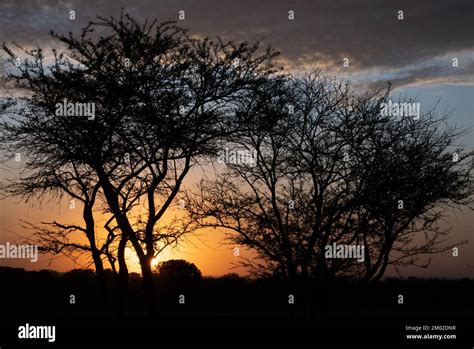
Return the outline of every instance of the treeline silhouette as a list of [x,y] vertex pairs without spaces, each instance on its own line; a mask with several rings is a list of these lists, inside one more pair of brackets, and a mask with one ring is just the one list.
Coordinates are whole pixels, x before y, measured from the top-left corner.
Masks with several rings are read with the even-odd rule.
[[[474,312],[474,281],[469,279],[448,280],[444,279],[386,279],[378,283],[366,284],[355,283],[349,280],[339,280],[330,282],[294,281],[275,279],[250,280],[231,273],[221,277],[191,277],[184,275],[180,278],[171,278],[155,273],[154,277],[157,288],[155,300],[159,306],[161,318],[178,319],[246,319],[251,322],[257,319],[281,319],[287,323],[292,320],[306,320],[317,321],[324,317],[329,322],[335,319],[365,321],[378,318],[405,320],[420,317],[471,319]],[[98,286],[94,271],[86,269],[76,269],[63,273],[50,270],[28,271],[18,268],[0,267],[0,277],[2,281],[1,314],[2,318],[36,317],[115,316],[119,307],[118,292],[113,291],[116,287],[116,280],[111,272],[106,272],[108,285],[112,291],[107,305],[97,296]],[[131,273],[128,291],[128,303],[124,316],[145,316],[143,291],[140,274]],[[398,304],[397,297],[404,294],[404,304]],[[75,304],[71,304],[71,295],[75,295]],[[180,304],[180,296],[184,296],[184,304]],[[290,296],[294,297],[294,304],[290,304]]]

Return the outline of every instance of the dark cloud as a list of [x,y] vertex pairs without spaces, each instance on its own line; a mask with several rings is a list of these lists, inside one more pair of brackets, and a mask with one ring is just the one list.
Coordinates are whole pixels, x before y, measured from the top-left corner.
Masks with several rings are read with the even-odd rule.
[[[470,0],[390,0],[384,1],[362,0],[341,1],[333,0],[318,1],[312,0],[290,1],[210,0],[118,1],[114,0],[100,1],[3,1],[0,5],[0,41],[16,40],[24,44],[50,44],[47,33],[52,29],[59,32],[76,31],[96,16],[118,15],[122,8],[139,19],[177,20],[179,10],[185,10],[186,20],[181,23],[194,33],[214,37],[218,35],[225,39],[254,41],[265,36],[264,42],[282,51],[282,60],[294,67],[319,66],[333,72],[342,66],[342,58],[349,57],[351,65],[348,71],[355,73],[374,68],[403,72],[403,67],[430,61],[438,57],[453,57],[462,51],[465,56],[463,79],[467,76],[474,80],[472,70],[466,72],[465,67],[472,63],[474,2]],[[435,71],[436,79],[445,75],[447,80],[452,80],[451,75],[459,75],[459,71],[448,70],[449,58],[445,68],[440,62],[435,66],[421,68],[420,72],[414,67],[407,71],[408,75],[394,77],[398,82],[409,83],[430,77],[427,71]],[[69,21],[69,10],[76,10],[76,21]],[[288,10],[295,11],[295,21],[288,20]],[[397,20],[398,10],[403,10],[404,20]]]

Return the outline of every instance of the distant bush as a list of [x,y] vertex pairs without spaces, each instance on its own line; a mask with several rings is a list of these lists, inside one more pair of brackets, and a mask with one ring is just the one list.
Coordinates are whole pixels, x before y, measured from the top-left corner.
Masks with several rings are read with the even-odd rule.
[[229,273],[219,277],[224,280],[239,281],[246,281],[246,279],[240,275],[236,273]]
[[74,280],[91,280],[95,279],[95,274],[94,270],[88,269],[74,269],[64,273],[63,276],[64,278]]
[[196,282],[202,279],[202,275],[200,271],[195,264],[194,264],[181,259],[177,260],[170,260],[162,262],[157,265],[156,270],[158,274],[159,280],[164,282],[176,284]]

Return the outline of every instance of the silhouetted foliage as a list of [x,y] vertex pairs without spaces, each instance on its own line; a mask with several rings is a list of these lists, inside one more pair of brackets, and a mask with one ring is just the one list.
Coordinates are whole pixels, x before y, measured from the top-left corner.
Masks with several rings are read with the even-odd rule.
[[188,262],[184,260],[179,259],[177,260],[170,260],[161,262],[157,265],[156,269],[160,280],[166,283],[175,284],[191,284],[196,282],[202,279],[201,271],[197,267],[195,264]]
[[[244,149],[255,155],[254,162],[234,161],[226,164],[227,171],[216,179],[202,181],[197,191],[189,193],[187,209],[191,217],[203,227],[218,227],[226,229],[230,240],[255,250],[261,261],[247,260],[243,264],[253,268],[255,274],[288,278],[314,278],[327,279],[347,277],[365,280],[380,280],[389,264],[398,267],[408,265],[427,266],[431,254],[444,251],[452,247],[444,242],[450,228],[444,230],[437,224],[444,216],[447,208],[469,206],[472,202],[474,172],[469,163],[472,154],[455,145],[457,140],[469,130],[446,124],[450,115],[438,116],[434,110],[423,110],[419,117],[385,115],[381,112],[383,103],[389,103],[390,91],[354,91],[349,84],[325,77],[318,72],[305,76],[295,76],[277,88],[269,83],[268,89],[261,89],[240,107],[238,115],[248,127],[226,138],[229,149]],[[353,258],[326,258],[325,248],[334,244],[364,247],[360,261]],[[395,103],[413,103],[417,101],[400,96]],[[458,154],[458,161],[453,161],[453,151]]]
[[[68,49],[63,52],[54,51],[54,61],[49,65],[41,48],[29,49],[18,47],[28,58],[8,77],[26,94],[2,116],[0,140],[4,161],[9,161],[19,152],[26,160],[23,173],[3,186],[5,194],[31,200],[46,195],[60,197],[64,195],[77,199],[83,206],[84,225],[51,223],[37,229],[36,241],[42,244],[45,251],[55,253],[91,253],[98,275],[103,275],[102,258],[107,258],[113,271],[118,260],[121,283],[126,284],[128,272],[124,252],[128,243],[132,246],[139,259],[150,310],[154,291],[151,262],[167,246],[176,243],[194,227],[177,219],[164,221],[163,216],[174,205],[183,182],[192,167],[197,165],[202,158],[216,152],[216,143],[220,137],[233,132],[239,125],[235,121],[236,101],[258,90],[276,71],[270,60],[278,54],[270,49],[258,53],[258,44],[224,42],[220,39],[195,38],[172,22],[158,24],[154,21],[141,24],[127,14],[116,18],[100,18],[83,29],[80,36],[51,34]],[[58,106],[67,103],[89,103],[94,106],[94,115],[65,115],[57,112]],[[103,231],[96,232],[94,214],[97,210],[109,217]],[[78,232],[86,234],[89,245],[73,241]],[[14,63],[16,57],[15,50],[7,45],[2,46]],[[144,213],[138,215],[131,212],[139,206],[144,208]],[[100,29],[102,36],[96,35],[95,29]]]

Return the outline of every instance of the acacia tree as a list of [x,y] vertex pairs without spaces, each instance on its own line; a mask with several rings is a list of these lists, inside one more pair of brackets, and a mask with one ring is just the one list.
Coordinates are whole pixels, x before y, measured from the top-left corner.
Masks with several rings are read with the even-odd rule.
[[[87,188],[98,188],[94,195],[100,196],[101,209],[110,214],[108,223],[114,222],[111,230],[121,233],[121,247],[130,242],[138,257],[142,271],[144,288],[150,312],[153,308],[152,261],[163,248],[175,242],[191,229],[190,224],[163,223],[163,217],[173,204],[186,176],[201,157],[215,153],[215,139],[234,130],[234,103],[263,84],[267,78],[276,72],[270,60],[277,54],[269,49],[259,54],[257,45],[227,43],[189,37],[188,32],[172,23],[139,23],[125,14],[119,18],[102,18],[89,24],[78,37],[51,34],[68,48],[65,52],[54,51],[54,62],[47,66],[42,49],[23,50],[29,57],[10,78],[16,80],[18,88],[25,89],[30,95],[11,121],[2,123],[2,144],[8,144],[9,153],[22,152],[28,159],[25,166],[33,174],[17,179],[26,183],[32,178],[45,179],[42,172],[54,169],[67,176],[69,164],[88,176]],[[58,103],[90,104],[94,106],[94,115],[57,115]],[[39,185],[48,190],[58,190],[57,183],[43,183]],[[12,62],[16,59],[15,50],[3,45]],[[141,206],[146,210],[143,214],[136,213]],[[66,188],[60,188],[67,192],[68,184],[63,182]],[[95,34],[99,28],[103,35]]]
[[[442,207],[471,204],[473,190],[472,169],[466,166],[469,155],[456,148],[458,160],[453,162],[453,143],[467,130],[446,126],[447,115],[437,116],[433,110],[426,111],[419,118],[384,115],[380,107],[390,99],[390,90],[356,93],[349,84],[322,76],[317,72],[306,76],[291,78],[279,89],[272,86],[250,97],[251,101],[241,107],[238,114],[246,120],[254,120],[248,127],[228,139],[228,145],[255,153],[255,163],[233,161],[227,164],[225,172],[214,181],[205,181],[188,197],[190,218],[201,225],[225,228],[233,242],[244,245],[256,251],[258,260],[248,260],[243,263],[258,273],[290,278],[319,278],[352,277],[368,281],[382,278],[388,264],[399,266],[410,264],[427,265],[420,258],[446,249],[443,238],[448,232],[437,225],[443,214]],[[364,246],[363,262],[352,259],[327,259],[324,248],[332,243]],[[413,99],[399,98],[398,103],[414,103]]]

